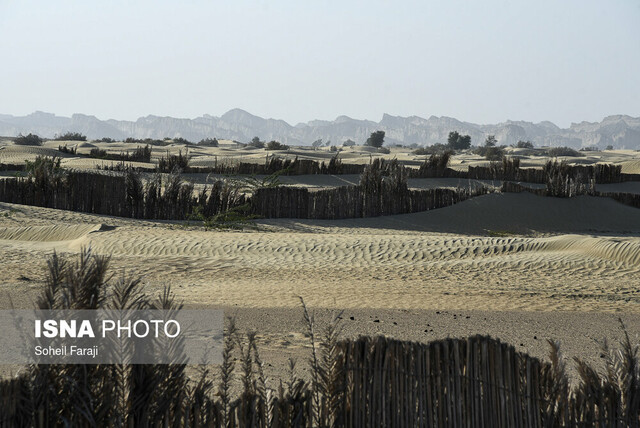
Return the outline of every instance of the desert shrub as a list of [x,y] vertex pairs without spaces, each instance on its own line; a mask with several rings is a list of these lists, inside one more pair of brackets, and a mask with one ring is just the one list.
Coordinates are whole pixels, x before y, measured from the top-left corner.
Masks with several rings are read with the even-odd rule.
[[352,139],[347,139],[347,140],[343,142],[342,146],[345,147],[352,147],[356,145],[355,141],[351,140]]
[[65,134],[57,135],[54,139],[54,140],[59,141],[86,141],[87,139],[88,138],[84,135],[78,132],[66,132]]
[[503,147],[488,146],[478,147],[478,148],[474,150],[474,153],[483,156],[488,160],[493,161],[501,160],[505,154]]
[[101,149],[96,147],[91,149],[89,155],[90,157],[100,159],[106,159],[108,154],[107,150]]
[[154,146],[166,146],[170,144],[171,144],[171,140],[165,139],[167,140],[151,139],[152,138],[139,139],[130,137],[126,139],[125,140],[126,143],[133,143],[149,145]]
[[152,150],[148,144],[143,147],[139,146],[131,153],[128,151],[117,154],[115,153],[109,153],[105,150],[97,148],[92,148],[89,154],[89,157],[107,160],[112,160],[132,162],[150,162]]
[[274,140],[273,140],[266,144],[266,150],[288,150],[289,146]]
[[66,144],[63,146],[59,145],[58,147],[58,151],[59,151],[66,154],[71,154],[75,155],[77,152],[77,147],[78,146],[74,147],[69,148]]
[[193,143],[186,139],[181,137],[176,137],[178,138],[174,138],[173,141],[174,144],[178,144],[193,145]]
[[577,151],[571,148],[567,147],[555,147],[548,149],[546,152],[548,156],[555,157],[563,156],[570,157],[579,157],[584,156],[584,155]]
[[56,174],[61,171],[61,158],[57,157],[37,156],[35,161],[25,161],[25,169],[28,173],[30,175],[35,177]]
[[580,151],[583,152],[599,151],[599,148],[596,146],[586,146],[588,147],[584,147],[580,148]]
[[197,144],[200,146],[214,147],[218,147],[219,145],[219,143],[217,139],[215,138],[207,138],[200,140]]
[[35,134],[29,133],[29,134],[25,136],[21,134],[17,137],[14,139],[14,143],[18,145],[31,146],[38,146],[42,145],[43,139],[37,135]]
[[614,150],[614,146],[612,145],[608,145],[605,150]]
[[451,148],[443,144],[437,143],[430,146],[420,147],[411,152],[412,154],[421,156],[424,155],[437,154],[441,154],[447,152],[451,152]]
[[402,192],[408,190],[408,174],[405,168],[397,162],[397,158],[387,162],[381,158],[376,158],[366,167],[361,175],[359,185],[364,189],[366,193],[373,194],[379,194],[384,188]]
[[535,146],[529,141],[524,141],[520,140],[513,146],[516,148],[532,149]]
[[189,158],[188,151],[183,155],[181,149],[177,155],[173,155],[167,152],[166,156],[161,157],[158,164],[158,171],[160,172],[171,173],[175,171],[181,171],[185,172],[188,171],[189,165]]
[[338,147],[334,145],[333,144],[330,148],[330,152],[338,152]]
[[251,148],[256,148],[261,149],[265,147],[265,143],[260,140],[259,137],[254,137],[246,146],[246,147]]
[[98,142],[111,143],[115,142],[115,140],[111,138],[108,137],[104,137],[102,138],[94,141]]

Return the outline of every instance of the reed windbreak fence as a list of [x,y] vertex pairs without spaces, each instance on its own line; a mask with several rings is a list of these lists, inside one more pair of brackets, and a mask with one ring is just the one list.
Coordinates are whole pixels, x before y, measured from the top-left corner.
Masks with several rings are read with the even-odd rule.
[[[618,384],[584,371],[577,387],[570,389],[564,368],[560,361],[545,362],[515,350],[513,346],[485,336],[475,336],[464,339],[447,339],[424,343],[400,341],[383,337],[365,337],[335,343],[317,381],[306,382],[299,380],[288,386],[280,386],[279,392],[266,390],[251,381],[244,383],[244,391],[227,403],[218,397],[198,392],[199,384],[192,393],[180,392],[178,397],[165,397],[166,408],[118,415],[119,403],[111,401],[113,397],[94,397],[101,400],[101,416],[155,426],[246,427],[505,427],[638,427],[640,423],[640,405],[634,384],[640,380],[637,372],[625,372],[629,377]],[[23,375],[15,379],[0,381],[0,426],[11,426],[16,422],[38,427],[50,426],[56,415],[47,407],[61,404],[56,402],[41,402],[33,408],[31,385]],[[155,378],[163,373],[159,367],[150,366],[139,375]],[[104,367],[86,370],[94,376],[112,373]],[[138,398],[134,389],[130,398],[134,401]],[[148,391],[140,389],[137,393],[142,395]],[[76,423],[83,419],[78,415]]]
[[374,192],[367,191],[362,185],[341,187],[316,191],[311,191],[305,188],[291,187],[278,187],[257,189],[250,201],[253,212],[267,218],[335,219],[358,218],[411,213],[446,207],[476,196],[483,195],[489,191],[486,187],[471,189],[464,188],[454,189],[442,188],[423,190],[403,190],[384,189]]

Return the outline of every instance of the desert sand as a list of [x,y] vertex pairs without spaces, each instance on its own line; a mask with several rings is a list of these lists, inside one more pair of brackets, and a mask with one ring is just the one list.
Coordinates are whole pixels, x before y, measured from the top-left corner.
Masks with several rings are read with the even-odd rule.
[[[546,339],[560,340],[567,357],[578,356],[597,363],[600,353],[596,341],[606,336],[614,342],[622,336],[617,319],[621,316],[633,336],[640,333],[640,211],[606,198],[582,197],[567,199],[537,197],[532,194],[491,193],[447,208],[420,213],[374,218],[329,221],[285,219],[256,221],[256,228],[239,231],[206,231],[196,223],[136,220],[0,203],[0,290],[2,307],[31,307],[44,279],[47,257],[55,251],[65,255],[76,255],[83,247],[110,256],[114,274],[141,276],[146,291],[157,295],[167,284],[188,307],[224,308],[228,315],[236,316],[241,329],[256,329],[272,376],[283,372],[287,357],[307,358],[309,341],[304,335],[299,296],[317,313],[320,326],[342,311],[344,335],[384,334],[403,339],[423,341],[450,336],[490,334],[538,357],[547,355]],[[237,149],[233,142],[223,142],[219,148],[192,148],[193,165],[206,165],[223,157],[263,162],[266,151]],[[620,162],[626,172],[640,172],[640,153],[614,150],[572,159],[583,163]],[[15,163],[34,159],[39,154],[59,154],[51,141],[40,148],[4,145],[0,150],[0,162]],[[358,176],[282,176],[282,183],[321,188],[357,183]],[[473,181],[450,179],[412,179],[411,188],[474,186]],[[327,159],[334,155],[327,150],[293,149],[283,155]],[[63,155],[63,167],[94,168],[97,160]],[[598,190],[640,193],[640,182],[600,185]],[[394,149],[389,156],[407,163],[422,161],[407,149]],[[370,155],[351,148],[343,153],[345,162],[362,163]],[[475,155],[454,157],[454,167],[485,162]],[[541,166],[544,160],[531,156],[523,160],[523,165]],[[154,159],[167,150],[178,152],[185,147],[154,148]],[[122,142],[108,147],[117,152],[128,149]],[[206,182],[206,177],[186,177],[197,182]],[[79,150],[91,150],[87,142]]]

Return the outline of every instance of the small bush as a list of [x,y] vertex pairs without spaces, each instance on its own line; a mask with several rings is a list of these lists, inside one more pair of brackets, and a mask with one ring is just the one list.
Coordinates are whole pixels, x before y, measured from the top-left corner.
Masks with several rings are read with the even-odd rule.
[[599,151],[599,148],[596,146],[586,146],[588,147],[584,147],[580,148],[580,151],[583,152]]
[[345,147],[351,147],[356,145],[355,141],[349,139],[344,142],[343,142],[342,146]]
[[502,147],[488,146],[483,146],[485,147],[480,147],[475,150],[474,149],[474,153],[484,156],[487,160],[494,161],[501,160],[504,156],[504,150]]
[[108,154],[106,150],[101,149],[97,148],[92,148],[90,151],[89,156],[92,158],[102,159],[106,159]]
[[118,154],[109,153],[105,150],[97,148],[91,149],[89,156],[93,158],[108,160],[126,161],[135,162],[150,162],[151,158],[151,151],[152,153],[151,146],[147,145],[143,147],[139,146],[132,153],[126,152],[122,152]]
[[246,147],[251,148],[256,148],[261,149],[265,147],[265,143],[261,141],[260,141],[259,137],[254,137],[247,145]]
[[178,138],[174,138],[173,141],[174,144],[178,144],[193,145],[193,143],[186,139],[181,137],[176,137]]
[[269,142],[266,146],[266,150],[288,150],[290,146],[283,144],[282,144],[274,140]]
[[185,172],[189,169],[189,161],[188,150],[185,155],[182,155],[182,151],[180,150],[177,155],[171,155],[167,152],[166,158],[164,155],[159,161],[158,168],[159,172],[171,173],[179,171]]
[[421,147],[414,150],[411,154],[422,156],[422,155],[441,154],[452,151],[447,145],[437,143],[430,146]]
[[29,133],[29,134],[25,136],[21,134],[17,137],[14,139],[14,143],[18,145],[31,146],[38,146],[42,145],[43,139],[37,135]]
[[75,147],[68,148],[67,145],[61,146],[60,144],[58,147],[58,151],[59,151],[66,154],[71,154],[75,155],[77,152],[77,146]]
[[94,141],[98,142],[111,143],[115,142],[115,140],[111,138],[108,137],[104,137],[102,138]]
[[86,136],[80,133],[76,132],[67,132],[67,133],[59,135],[54,138],[55,141],[85,141],[87,140]]
[[383,154],[390,154],[390,149],[387,147],[379,147],[378,149],[377,147],[377,152]]
[[156,146],[166,146],[172,143],[170,140],[161,140],[148,138],[144,139],[138,139],[129,137],[124,141],[127,143],[135,143]]
[[514,147],[517,148],[531,149],[535,147],[534,146],[530,141],[523,141],[521,140],[517,142]]
[[584,156],[584,155],[577,151],[571,148],[567,147],[554,147],[547,150],[547,155],[553,157],[565,156],[570,157],[580,157]]

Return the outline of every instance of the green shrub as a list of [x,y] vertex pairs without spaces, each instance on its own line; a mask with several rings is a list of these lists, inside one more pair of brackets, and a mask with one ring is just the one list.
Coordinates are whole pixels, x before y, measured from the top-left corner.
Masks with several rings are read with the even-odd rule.
[[517,142],[514,147],[517,148],[531,149],[535,146],[529,141],[523,141],[521,140]]
[[553,157],[565,156],[568,157],[580,157],[584,156],[583,154],[571,148],[567,147],[554,147],[547,150],[547,155]]
[[277,141],[274,140],[269,142],[266,146],[266,150],[288,150],[290,146],[283,144],[282,144]]
[[14,143],[18,145],[33,146],[38,146],[42,145],[43,139],[37,135],[29,133],[29,134],[25,136],[21,134],[19,134],[19,136],[14,139]]
[[174,138],[173,141],[174,144],[179,144],[192,145],[194,144],[190,141],[186,139],[181,137],[176,137],[178,138]]
[[67,132],[67,133],[59,135],[54,138],[55,141],[85,141],[87,140],[86,136],[80,133],[76,132]]

